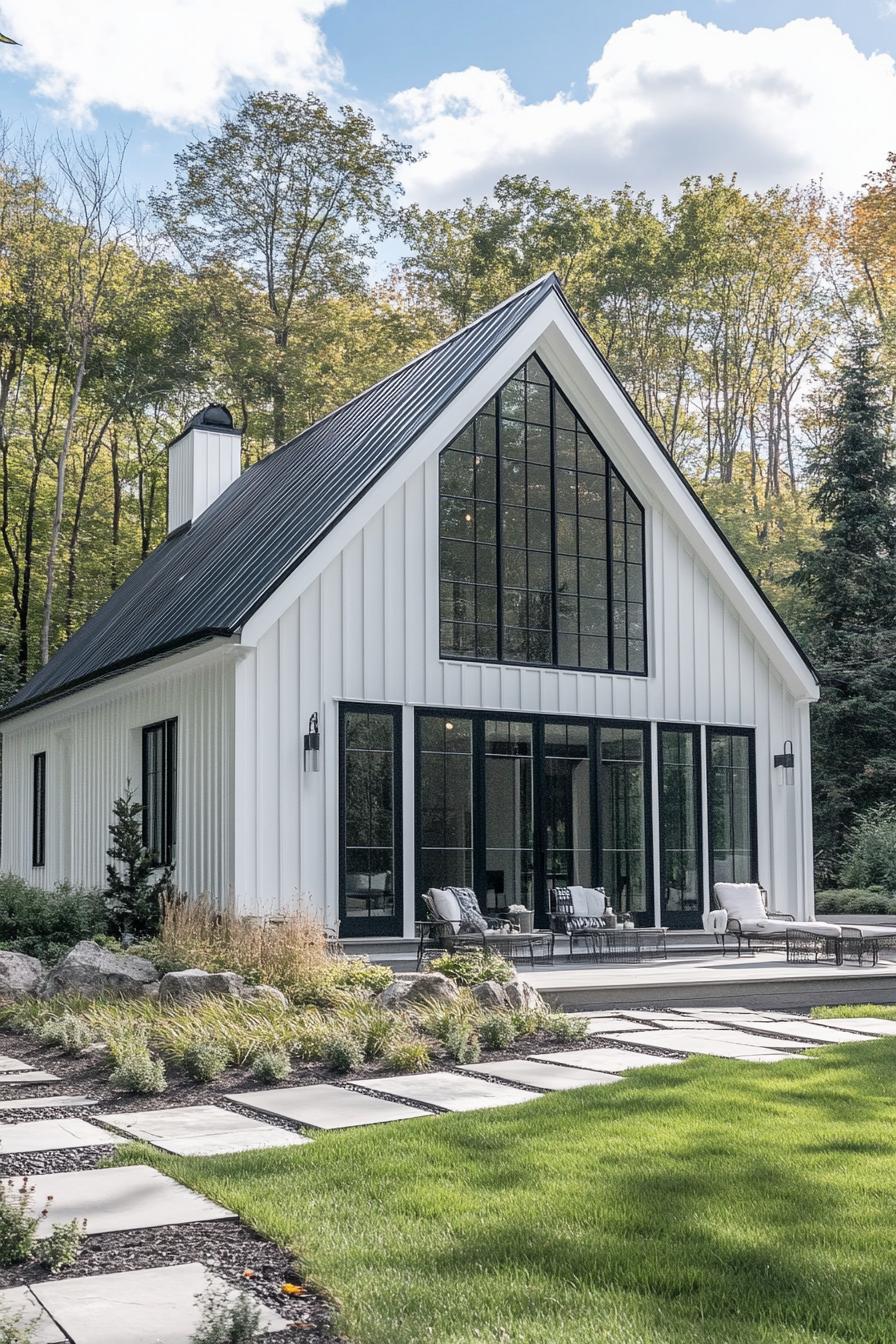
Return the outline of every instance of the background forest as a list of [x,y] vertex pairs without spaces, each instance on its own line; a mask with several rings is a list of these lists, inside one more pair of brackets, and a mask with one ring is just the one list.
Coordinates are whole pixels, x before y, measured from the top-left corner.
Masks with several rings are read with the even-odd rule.
[[544,272],[554,268],[595,341],[816,663],[825,689],[815,726],[819,878],[838,880],[844,841],[859,818],[885,822],[896,779],[896,548],[892,432],[896,387],[896,158],[853,199],[830,199],[816,185],[746,194],[733,178],[685,179],[676,198],[654,201],[626,184],[606,199],[577,194],[534,177],[502,178],[487,198],[436,212],[402,204],[397,178],[412,153],[351,107],[333,114],[316,98],[262,92],[248,97],[215,134],[190,143],[175,159],[168,187],[144,202],[131,199],[123,184],[124,144],[38,143],[6,131],[0,152],[0,701],[89,616],[165,534],[166,446],[189,414],[211,399],[226,402],[243,428],[248,465],[363,388]]

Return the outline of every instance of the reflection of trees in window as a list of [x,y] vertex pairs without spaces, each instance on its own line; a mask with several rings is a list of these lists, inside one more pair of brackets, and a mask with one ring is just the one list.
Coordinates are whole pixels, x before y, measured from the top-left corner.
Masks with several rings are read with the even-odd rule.
[[663,907],[666,912],[698,912],[702,907],[702,887],[700,865],[698,811],[699,805],[699,763],[698,736],[694,729],[660,729],[661,790],[660,795],[660,828],[662,848]]
[[394,915],[396,861],[394,781],[395,746],[394,742],[395,722],[392,713],[358,710],[346,710],[343,723],[344,783],[344,872],[346,917],[388,917]]
[[712,729],[708,732],[709,746],[709,793],[712,870],[712,881],[748,882],[755,880],[756,867],[753,836],[755,832],[752,749],[752,740],[748,734]]
[[620,908],[640,912],[647,911],[646,800],[645,758],[645,730],[602,725],[600,729],[601,819],[603,865],[603,883],[609,899]]
[[422,891],[432,887],[458,886],[473,887],[472,776],[472,720],[463,718],[423,715],[419,721],[419,830],[420,852],[418,882]]

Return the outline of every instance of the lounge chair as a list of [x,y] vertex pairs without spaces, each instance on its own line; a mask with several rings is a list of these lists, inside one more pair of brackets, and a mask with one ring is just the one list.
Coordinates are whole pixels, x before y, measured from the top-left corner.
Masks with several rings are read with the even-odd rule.
[[736,940],[738,957],[745,943],[747,951],[754,951],[753,942],[787,948],[788,934],[803,933],[821,942],[825,940],[841,941],[844,931],[841,926],[820,921],[798,921],[788,913],[768,910],[766,890],[756,883],[722,883],[713,885],[714,906],[704,918],[704,928],[720,941],[724,954],[726,937],[730,935]]
[[420,937],[418,946],[417,969],[421,966],[428,945],[447,951],[492,947],[502,955],[512,958],[521,953],[528,955],[534,966],[536,949],[553,960],[553,934],[542,931],[518,932],[508,919],[482,915],[475,892],[466,888],[451,887],[442,889],[432,887],[422,898],[430,919],[418,922]]

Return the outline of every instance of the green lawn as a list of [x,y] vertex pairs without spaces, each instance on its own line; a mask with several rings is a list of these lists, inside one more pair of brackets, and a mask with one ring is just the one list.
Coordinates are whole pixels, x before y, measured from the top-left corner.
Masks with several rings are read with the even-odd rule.
[[316,1136],[312,1146],[212,1159],[150,1158],[156,1165],[234,1209],[261,1231],[295,1251],[310,1274],[342,1303],[341,1326],[356,1344],[661,1344],[820,1344],[879,1344],[893,1339],[896,1317],[896,1127],[893,1120],[896,1038],[824,1050],[810,1058],[768,1066],[707,1059],[636,1073],[619,1084],[541,1098],[517,1107]]
[[896,1004],[881,1005],[871,1004],[851,1004],[828,1007],[818,1007],[811,1010],[812,1018],[876,1017],[890,1019],[896,1019]]

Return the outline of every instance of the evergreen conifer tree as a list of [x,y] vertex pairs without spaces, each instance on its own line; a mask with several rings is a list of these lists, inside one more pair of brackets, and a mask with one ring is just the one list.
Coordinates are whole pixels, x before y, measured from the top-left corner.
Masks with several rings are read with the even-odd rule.
[[815,840],[819,882],[837,881],[844,835],[856,816],[896,791],[896,468],[875,344],[865,332],[857,333],[846,352],[838,372],[830,434],[808,463],[814,505],[826,527],[819,549],[804,554],[797,579],[811,601],[811,625],[806,639],[821,681],[821,699],[813,711],[813,752]]
[[171,890],[171,868],[163,868],[160,876],[152,880],[160,866],[156,858],[144,845],[142,823],[143,805],[135,799],[131,785],[128,780],[125,794],[114,801],[113,808],[113,821],[109,828],[111,844],[107,852],[107,883],[105,903],[110,925],[121,938],[139,939],[154,936],[158,931],[163,900]]

